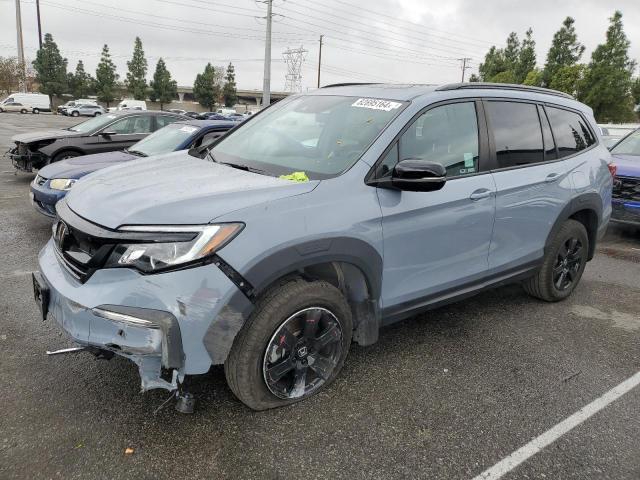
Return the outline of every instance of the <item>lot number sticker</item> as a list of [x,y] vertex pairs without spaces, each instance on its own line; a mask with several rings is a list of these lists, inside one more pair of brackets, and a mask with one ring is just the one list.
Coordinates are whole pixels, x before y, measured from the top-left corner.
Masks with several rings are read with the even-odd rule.
[[352,107],[367,108],[377,110],[390,111],[398,108],[403,104],[396,102],[386,100],[370,98],[360,98],[352,104]]

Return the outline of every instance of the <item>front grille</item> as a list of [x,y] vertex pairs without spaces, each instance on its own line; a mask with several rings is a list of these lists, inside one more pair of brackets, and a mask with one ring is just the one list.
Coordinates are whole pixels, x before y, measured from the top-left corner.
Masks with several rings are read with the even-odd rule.
[[29,153],[28,149],[26,144],[22,143],[17,143],[17,153],[20,155],[25,155]]
[[614,199],[629,201],[636,201],[640,202],[640,178],[620,176],[617,176],[614,182],[614,186],[612,195]]
[[91,236],[79,230],[60,220],[55,227],[54,236],[54,242],[57,254],[59,259],[65,268],[75,277],[82,282],[87,281],[95,271],[103,266],[114,245],[99,238]]

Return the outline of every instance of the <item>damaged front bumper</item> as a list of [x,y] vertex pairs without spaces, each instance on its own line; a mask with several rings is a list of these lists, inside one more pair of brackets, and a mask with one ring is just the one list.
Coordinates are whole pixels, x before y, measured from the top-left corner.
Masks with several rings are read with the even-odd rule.
[[19,144],[5,153],[5,156],[11,160],[13,166],[18,170],[29,173],[33,171],[34,168],[38,169],[46,165],[48,161],[48,157],[44,154],[38,151],[34,152],[28,149],[27,145],[23,144]]
[[[86,283],[80,283],[60,264],[55,253],[54,245],[51,240],[39,254],[40,271],[34,274],[34,289],[45,318],[53,318],[77,345],[121,355],[137,364],[143,391],[159,388],[171,391],[176,389],[186,375],[206,373],[212,364],[212,358],[226,356],[226,352],[216,352],[216,342],[206,341],[212,334],[220,340],[229,329],[225,322],[236,319],[230,330],[237,331],[241,325],[241,316],[228,316],[229,302],[238,292],[237,288],[216,266],[210,265],[156,275],[143,275],[127,268],[97,270]],[[219,348],[230,348],[230,344]]]

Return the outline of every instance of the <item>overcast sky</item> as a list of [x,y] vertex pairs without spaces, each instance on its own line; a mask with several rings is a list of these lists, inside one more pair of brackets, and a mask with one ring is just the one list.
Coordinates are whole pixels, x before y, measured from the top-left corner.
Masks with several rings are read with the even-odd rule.
[[[574,16],[579,39],[587,48],[583,60],[587,61],[593,49],[604,40],[609,18],[616,8],[622,11],[626,34],[631,41],[631,55],[640,61],[640,0],[486,0],[378,0],[374,2],[359,0],[274,0],[272,90],[284,90],[286,69],[282,54],[288,47],[308,49],[302,72],[304,89],[316,87],[319,34],[324,34],[322,84],[349,81],[384,81],[422,83],[442,83],[459,81],[461,74],[459,58],[471,57],[471,68],[466,74],[474,72],[492,43],[501,47],[510,31],[516,31],[521,38],[530,26],[537,44],[538,65],[542,66],[553,35],[567,15]],[[80,58],[84,61],[86,70],[94,74],[103,44],[108,44],[121,77],[126,74],[126,61],[131,55],[135,35],[142,39],[151,77],[158,57],[162,56],[179,85],[191,85],[208,60],[221,67],[232,61],[236,68],[238,87],[250,89],[262,89],[265,21],[266,5],[262,2],[246,0],[40,0],[43,32],[52,33],[72,71]],[[0,56],[16,55],[15,0],[0,0],[0,18],[4,19],[0,35]],[[33,59],[37,46],[36,0],[22,0],[23,31],[27,57]]]

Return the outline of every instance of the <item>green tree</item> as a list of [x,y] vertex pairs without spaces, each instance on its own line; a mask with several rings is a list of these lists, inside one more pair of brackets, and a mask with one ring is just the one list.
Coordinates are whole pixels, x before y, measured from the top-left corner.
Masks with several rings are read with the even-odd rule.
[[530,27],[526,33],[518,54],[518,59],[514,69],[514,74],[516,83],[521,84],[524,82],[528,74],[535,69],[536,63],[535,42],[532,37],[532,30]]
[[504,56],[504,50],[492,46],[485,56],[484,62],[479,65],[479,77],[481,81],[488,82],[492,81],[492,78],[507,69]]
[[640,105],[640,77],[639,77],[634,80],[632,87],[632,94],[634,98],[634,102],[636,105]]
[[543,81],[544,85],[549,86],[552,82],[553,78],[557,71],[564,67],[575,65],[580,59],[585,49],[584,45],[578,42],[574,26],[575,20],[571,17],[567,17],[564,21],[561,28],[554,34],[551,46],[547,54],[546,61],[543,72]]
[[530,86],[542,86],[542,76],[543,74],[541,70],[536,67],[528,72],[522,84]]
[[233,65],[230,62],[226,71],[225,82],[223,88],[223,92],[224,103],[226,107],[233,107],[237,102],[237,89],[235,79],[235,70]]
[[61,95],[67,88],[67,59],[63,58],[51,34],[47,33],[44,38],[44,42],[42,48],[38,50],[36,57],[33,63],[40,92],[48,95],[51,103],[54,95]]
[[68,80],[69,88],[74,98],[82,98],[87,97],[92,89],[93,80],[89,74],[85,72],[83,61],[79,60],[74,73],[68,73]]
[[506,83],[513,84],[518,83],[513,70],[506,70],[499,73],[494,76],[490,81],[494,83]]
[[583,64],[574,64],[565,66],[557,70],[551,80],[551,82],[548,86],[549,88],[565,92],[579,99],[583,97],[582,88],[584,83],[584,79],[587,71],[587,66]]
[[520,42],[516,33],[517,32],[511,32],[508,37],[506,46],[504,52],[505,70],[510,70],[514,71],[517,67],[519,61],[520,49]]
[[193,92],[195,98],[201,105],[209,110],[213,110],[221,94],[221,82],[224,74],[222,69],[214,67],[208,62],[203,73],[197,75],[194,83]]
[[629,58],[629,49],[630,43],[623,30],[622,13],[617,10],[610,19],[610,24],[606,34],[606,41],[594,50],[584,81],[584,94],[582,100],[591,107],[597,120],[601,122],[620,122],[635,120],[633,100],[631,93],[632,85],[632,75],[635,68],[635,62]]
[[146,77],[148,64],[144,54],[142,43],[139,37],[136,37],[134,44],[134,49],[131,61],[127,62],[128,70],[125,83],[129,92],[133,95],[134,99],[139,100],[145,100],[147,95],[147,84]]
[[157,63],[153,78],[153,79],[150,83],[150,96],[151,100],[160,102],[160,108],[162,111],[164,103],[170,103],[177,95],[177,82],[173,80],[170,73],[166,67],[164,60],[160,58]]
[[478,74],[472,73],[469,78],[469,82],[480,82],[480,77]]
[[96,71],[96,91],[99,100],[106,103],[108,107],[116,98],[118,74],[117,75],[115,65],[111,59],[108,47],[105,43],[102,51],[101,58]]

